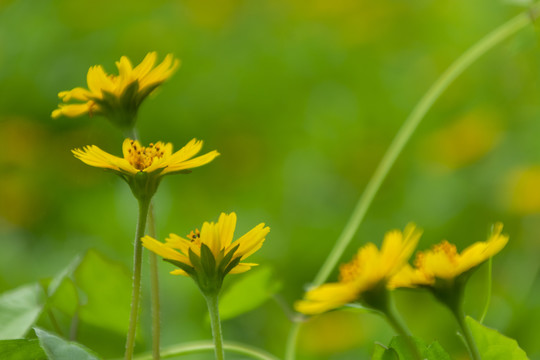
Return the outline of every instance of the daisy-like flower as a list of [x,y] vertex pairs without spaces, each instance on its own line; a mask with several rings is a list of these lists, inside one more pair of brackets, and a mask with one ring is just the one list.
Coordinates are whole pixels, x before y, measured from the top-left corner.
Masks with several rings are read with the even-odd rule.
[[204,222],[201,229],[193,231],[184,238],[174,234],[170,234],[165,243],[159,241],[149,236],[142,237],[142,242],[144,247],[161,256],[167,261],[179,267],[179,269],[173,270],[170,274],[188,276],[193,278],[205,295],[219,293],[225,275],[245,272],[258,264],[241,262],[260,248],[270,230],[263,222],[233,242],[237,218],[235,213],[228,214],[222,213],[217,223],[209,222]]
[[421,235],[421,231],[413,224],[408,224],[403,232],[396,230],[388,232],[385,236],[380,252],[375,245],[370,243],[361,248],[351,262],[341,265],[340,270],[339,281],[335,283],[328,283],[310,290],[305,294],[305,299],[296,302],[295,307],[297,311],[306,314],[317,314],[341,307],[347,304],[359,301],[372,308],[378,309],[385,307],[387,289],[392,289],[390,280],[407,262],[415,248]]
[[463,296],[466,283],[473,271],[480,265],[501,251],[508,242],[509,236],[501,234],[503,227],[502,223],[496,223],[487,241],[475,243],[458,254],[455,244],[450,243],[446,240],[434,246],[429,251],[418,252],[415,261],[415,269],[408,264],[392,279],[391,284],[395,287],[427,288],[438,300],[450,310],[456,319],[473,359],[481,359],[479,352],[470,330],[465,320],[465,314],[463,310]]
[[125,180],[130,186],[134,194],[139,200],[141,197],[150,198],[156,191],[162,176],[175,173],[188,173],[191,169],[207,164],[220,154],[215,150],[198,157],[194,157],[202,148],[202,142],[194,139],[178,151],[173,153],[173,145],[169,143],[158,142],[145,147],[135,140],[125,139],[123,143],[123,157],[118,157],[105,152],[95,145],[87,146],[82,149],[72,149],[74,156],[90,166],[98,167],[113,171]]
[[433,286],[438,287],[451,285],[456,281],[460,281],[465,278],[475,269],[481,264],[502,250],[508,242],[509,237],[502,234],[503,223],[496,223],[493,228],[492,232],[487,241],[483,242],[478,242],[470,246],[461,252],[461,254],[457,252],[456,246],[445,240],[438,244],[433,246],[431,250],[417,253],[413,268],[409,265],[403,268],[393,279],[392,284],[397,287],[404,287]]
[[[88,71],[87,78],[88,89],[78,87],[68,91],[63,91],[58,94],[64,104],[60,104],[58,108],[52,112],[52,117],[57,118],[61,116],[76,117],[86,114],[93,115],[102,115],[107,117],[114,123],[123,128],[131,128],[135,120],[138,108],[144,99],[160,85],[170,77],[179,65],[179,60],[175,59],[172,54],[168,54],[160,64],[155,66],[157,58],[156,52],[149,52],[139,65],[133,67],[129,59],[123,55],[116,63],[118,70],[118,75],[107,74],[101,65],[92,66]],[[73,100],[79,101],[79,103],[69,103]]]

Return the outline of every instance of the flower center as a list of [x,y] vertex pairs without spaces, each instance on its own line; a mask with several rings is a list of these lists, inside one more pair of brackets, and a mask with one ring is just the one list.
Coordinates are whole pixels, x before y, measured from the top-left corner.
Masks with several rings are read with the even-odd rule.
[[433,252],[436,253],[441,253],[445,255],[451,263],[457,263],[458,261],[458,257],[457,250],[455,245],[449,243],[449,242],[445,240],[438,244],[433,247]]
[[142,171],[152,165],[152,164],[156,158],[162,158],[164,155],[164,151],[159,143],[155,145],[151,142],[148,147],[140,146],[136,141],[132,140],[128,152],[126,159],[130,164],[138,170]]
[[361,273],[362,269],[357,257],[356,256],[353,260],[348,263],[342,264],[340,267],[339,281],[342,282],[349,282],[353,281],[357,278],[358,278]]
[[200,232],[198,229],[194,229],[196,230],[189,232],[191,233],[187,235],[187,238],[191,240],[191,242],[200,247],[201,242],[200,237]]

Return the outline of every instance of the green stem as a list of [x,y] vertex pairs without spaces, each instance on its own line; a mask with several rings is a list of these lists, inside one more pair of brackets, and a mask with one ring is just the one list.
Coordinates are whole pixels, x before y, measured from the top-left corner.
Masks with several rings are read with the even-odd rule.
[[[198,342],[193,342],[170,346],[162,349],[161,354],[162,358],[174,358],[179,356],[211,351],[214,351],[215,347],[213,341],[202,341]],[[239,343],[233,342],[224,342],[223,348],[231,352],[243,355],[249,356],[254,359],[265,360],[279,360],[279,358],[260,349]],[[142,354],[134,357],[134,360],[152,360],[152,354]]]
[[[159,291],[158,260],[157,255],[150,251],[149,254],[151,287],[151,306],[152,328],[152,346],[153,360],[159,360],[160,358],[160,299]],[[148,221],[149,235],[155,238],[156,237],[154,207],[151,202],[148,213]],[[134,140],[139,140],[139,136],[135,127],[131,127],[125,131],[125,136]],[[135,119],[131,122],[135,125]]]
[[[312,284],[314,286],[318,286],[325,282],[348,246],[363,220],[374,198],[402,150],[408,142],[419,124],[435,102],[456,78],[460,75],[475,61],[495,46],[526,26],[533,20],[537,18],[538,4],[534,4],[531,8],[508,21],[495,29],[480,40],[466,51],[448,67],[446,71],[436,80],[416,105],[396,135],[367,185],[347,223]],[[288,348],[286,353],[291,355],[286,360],[293,360],[295,351],[293,342],[287,344],[293,348]],[[299,323],[294,323],[290,331],[294,333],[298,331]]]
[[224,360],[223,336],[222,333],[220,318],[219,314],[218,295],[216,294],[206,295],[205,293],[205,297],[207,304],[209,312],[211,324],[213,339],[214,339],[215,353],[216,360]]
[[398,334],[403,337],[407,344],[411,352],[416,360],[422,360],[421,356],[416,345],[413,340],[412,335],[410,331],[397,311],[393,303],[392,299],[388,299],[387,307],[383,313],[387,321]]
[[465,316],[463,311],[461,305],[457,305],[451,309],[462,331],[463,337],[464,338],[468,348],[471,356],[473,360],[481,360],[481,355],[480,357],[479,351],[474,340],[471,332],[465,321]]
[[287,338],[286,348],[285,355],[285,360],[293,360],[295,359],[296,347],[297,340],[299,332],[300,332],[301,322],[293,322],[289,331]]
[[486,316],[490,305],[492,292],[492,257],[490,257],[488,261],[488,268],[487,283],[487,287],[486,291],[487,293],[486,300],[482,314],[479,321],[482,324]]
[[[158,263],[158,259],[156,254],[149,251],[151,284],[151,303],[152,325],[152,346],[153,360],[160,360],[160,299],[159,290]],[[150,204],[148,220],[149,235],[155,238],[156,236],[155,224],[154,209],[153,204]]]
[[131,360],[133,356],[139,306],[141,285],[142,252],[142,246],[141,237],[144,236],[145,232],[147,217],[150,200],[139,200],[139,214],[134,243],[134,263],[131,307],[129,325],[126,344],[125,360]]

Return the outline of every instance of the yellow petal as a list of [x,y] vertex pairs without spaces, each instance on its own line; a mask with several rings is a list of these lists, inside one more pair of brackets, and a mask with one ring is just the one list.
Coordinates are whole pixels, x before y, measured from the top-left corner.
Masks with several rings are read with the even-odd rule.
[[180,275],[188,277],[190,276],[183,270],[181,269],[176,269],[172,271],[170,271],[170,274],[175,275]]
[[229,273],[232,274],[237,274],[245,272],[251,269],[251,267],[259,265],[255,263],[240,263],[232,269]]
[[114,84],[110,77],[107,75],[101,66],[97,65],[90,68],[87,75],[87,80],[88,86],[93,95],[99,98],[102,98],[102,90],[104,90],[113,93],[114,91]]
[[224,213],[221,213],[217,225],[217,230],[221,239],[221,248],[227,248],[232,241],[236,225],[237,219],[237,215],[233,212],[228,215]]
[[167,239],[166,240],[167,244],[172,248],[180,250],[184,255],[189,256],[189,250],[191,243],[192,242],[179,236],[175,234],[171,233]]
[[94,145],[90,145],[92,146],[87,146],[82,149],[75,149],[71,152],[79,159],[88,165],[98,167],[110,169],[126,173],[136,174],[139,171],[133,167],[125,159],[114,156],[102,150],[98,147]]
[[425,274],[417,269],[413,269],[409,264],[406,264],[401,270],[390,279],[388,285],[388,289],[393,289],[403,287],[407,287],[412,288],[417,287],[421,285],[430,285],[434,284],[435,280],[433,277],[429,277]]
[[76,117],[89,113],[90,110],[94,102],[86,102],[88,103],[81,104],[59,105],[59,108],[53,111],[52,116],[53,118],[57,118],[61,116]]
[[144,236],[141,240],[144,247],[160,256],[166,259],[176,260],[185,264],[191,265],[191,263],[185,255],[181,254],[175,250],[163,243],[149,236]]
[[349,284],[337,283],[329,283],[308,291],[305,296],[304,300],[297,301],[294,306],[297,311],[306,314],[318,314],[341,307],[357,300],[357,290]]
[[80,87],[76,87],[78,88],[75,88],[70,91],[64,91],[59,93],[58,96],[63,100],[61,101],[67,102],[73,99],[85,101],[89,101],[92,96],[92,93],[86,89]]
[[162,164],[167,166],[162,173],[163,174],[175,172],[185,170],[202,166],[210,162],[220,155],[217,151],[214,150],[206,154],[187,161],[179,162],[174,163],[172,160],[167,161]]
[[200,232],[200,236],[201,242],[207,245],[210,249],[213,254],[216,260],[222,248],[221,245],[221,240],[218,233],[216,224],[212,222],[204,222]]
[[145,57],[142,62],[133,69],[133,76],[136,78],[140,79],[146,76],[148,73],[153,67],[156,61],[157,57],[157,53],[155,52],[149,52]]
[[240,255],[244,259],[251,255],[261,247],[264,241],[267,234],[269,233],[270,229],[269,227],[265,227],[265,223],[261,223],[244,235],[237,240],[230,244],[226,251],[227,252],[236,246],[239,245],[239,246],[234,256]]

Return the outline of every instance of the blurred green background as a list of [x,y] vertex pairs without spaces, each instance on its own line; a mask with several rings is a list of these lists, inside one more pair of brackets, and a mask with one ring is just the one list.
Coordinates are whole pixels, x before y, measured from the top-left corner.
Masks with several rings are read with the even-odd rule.
[[[2,292],[58,273],[76,256],[91,248],[124,265],[127,280],[131,265],[132,243],[136,219],[136,204],[126,184],[117,177],[79,162],[69,151],[92,143],[111,153],[120,155],[122,134],[102,117],[52,120],[49,113],[58,106],[57,92],[85,85],[88,67],[101,63],[107,71],[116,73],[114,62],[124,54],[137,64],[147,52],[172,53],[183,61],[180,70],[140,108],[138,127],[144,143],[161,140],[181,146],[194,137],[205,140],[204,150],[216,149],[223,155],[189,175],[170,176],[163,181],[155,199],[158,235],[161,240],[170,232],[185,234],[205,221],[216,221],[221,212],[238,212],[238,235],[263,221],[272,229],[262,250],[253,257],[283,282],[279,297],[289,305],[301,297],[339,235],[365,185],[402,122],[428,87],[457,56],[488,32],[524,9],[517,4],[484,0],[378,0],[182,0],[132,1],[0,0],[0,288]],[[484,56],[453,84],[430,111],[391,172],[342,261],[348,261],[357,248],[369,240],[379,245],[386,231],[413,221],[424,229],[420,250],[445,238],[463,248],[472,242],[484,240],[493,221],[502,221],[511,241],[494,260],[494,295],[485,323],[516,339],[532,359],[540,359],[540,87],[540,56],[538,34],[532,25]],[[376,340],[387,344],[393,333],[381,319],[368,315],[339,311],[314,318],[304,325],[299,339],[299,359],[367,359]],[[163,304],[163,346],[211,337],[203,299],[190,279],[168,275],[173,266],[160,263]],[[397,304],[415,334],[429,341],[438,340],[457,360],[466,356],[449,313],[424,292],[396,291]],[[224,322],[225,338],[253,344],[282,357],[290,321],[275,301],[266,301],[262,307]],[[80,341],[107,357],[122,356],[125,330],[102,329],[94,323]],[[478,270],[468,288],[466,310],[477,319],[483,309],[485,268]],[[136,352],[149,350],[149,300],[143,298],[142,329]],[[111,297],[111,307],[126,309],[130,303]],[[227,286],[246,275],[228,276]],[[213,358],[210,353],[185,359]],[[52,328],[44,317],[40,325]],[[143,282],[148,286],[147,266]]]

